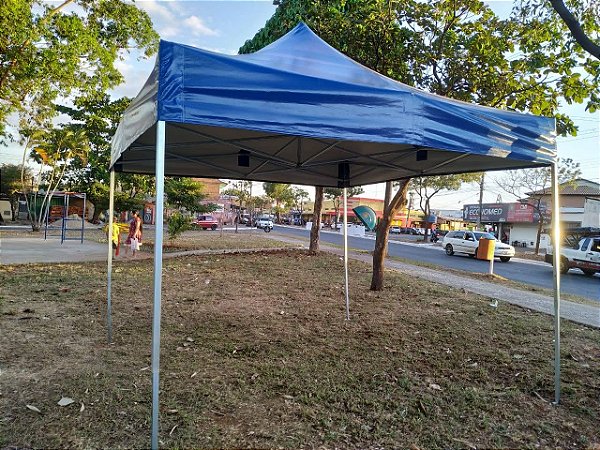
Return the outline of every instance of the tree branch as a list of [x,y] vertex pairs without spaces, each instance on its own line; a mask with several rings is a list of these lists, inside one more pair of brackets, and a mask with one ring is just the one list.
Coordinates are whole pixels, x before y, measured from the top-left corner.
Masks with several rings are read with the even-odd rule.
[[597,59],[600,59],[600,45],[598,45],[587,36],[581,26],[576,17],[571,13],[562,0],[550,0],[551,5],[569,29],[577,43],[586,51]]
[[[0,89],[7,79],[12,69],[14,69],[17,65],[17,55],[19,55],[27,45],[31,42],[31,38],[27,38],[19,47],[17,53],[9,63],[0,78]],[[46,16],[40,21],[39,25],[42,26],[51,18],[55,15],[62,9],[66,6],[75,0],[65,0],[64,2],[55,8],[50,10]]]

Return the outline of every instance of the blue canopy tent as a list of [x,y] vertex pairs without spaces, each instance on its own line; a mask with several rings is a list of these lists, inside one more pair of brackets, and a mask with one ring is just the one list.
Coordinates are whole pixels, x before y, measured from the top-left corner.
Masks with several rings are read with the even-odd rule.
[[[553,169],[554,211],[558,211],[556,172],[555,125],[553,119],[489,108],[457,101],[420,91],[385,77],[357,63],[328,45],[301,22],[285,36],[256,53],[244,55],[225,55],[161,40],[155,67],[143,88],[126,111],[112,142],[111,175],[111,218],[115,171],[156,175],[156,234],[154,266],[153,377],[152,446],[158,446],[158,398],[164,175],[224,178],[341,187],[369,184],[418,176],[549,166]],[[559,398],[559,276],[555,260],[555,366],[556,402]],[[109,246],[108,328],[111,340],[111,279],[112,253]],[[554,221],[555,246],[559,244],[558,221]],[[347,308],[347,244],[345,258]]]

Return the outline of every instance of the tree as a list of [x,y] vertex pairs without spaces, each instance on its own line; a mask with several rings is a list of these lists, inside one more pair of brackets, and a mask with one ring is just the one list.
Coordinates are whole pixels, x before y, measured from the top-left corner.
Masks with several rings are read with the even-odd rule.
[[107,93],[94,98],[80,97],[74,99],[72,106],[59,105],[55,107],[58,112],[69,116],[71,127],[84,129],[88,138],[90,146],[90,151],[86,160],[82,160],[74,157],[70,162],[65,175],[65,180],[73,189],[83,192],[94,182],[108,183],[110,162],[111,142],[123,113],[131,101],[128,97],[112,101]]
[[[497,185],[506,192],[514,196],[523,202],[531,205],[539,218],[535,250],[538,255],[539,250],[541,234],[544,228],[547,206],[545,202],[551,194],[551,168],[542,168],[525,169],[508,171],[504,177],[496,180]],[[571,183],[581,175],[579,163],[574,162],[571,158],[559,160],[558,171],[558,178],[559,184]],[[554,218],[558,219],[560,213],[553,211]],[[524,193],[527,197],[523,198]]]
[[165,182],[165,192],[168,203],[176,208],[181,212],[184,209],[192,213],[204,213],[211,212],[216,210],[216,205],[211,203],[207,204],[200,203],[206,196],[203,191],[203,184],[190,178],[181,178],[175,177],[173,178],[167,178]]
[[[101,213],[109,209],[109,201],[110,189],[108,184],[97,182],[95,182],[85,190],[89,200],[94,203],[94,211],[92,219],[92,223],[97,223]],[[140,194],[132,195],[128,192],[117,189],[116,188],[113,194],[115,211],[127,211],[142,210],[145,202],[145,197]]]
[[406,203],[406,198],[410,180],[405,179],[397,182],[398,189],[396,193],[385,208],[381,219],[378,225],[376,233],[376,240],[373,255],[373,269],[370,289],[376,291],[383,289],[384,271],[384,265],[386,250],[388,245],[389,231],[390,225],[396,214]]
[[302,220],[302,216],[304,208],[304,202],[309,199],[309,195],[307,191],[301,188],[296,187],[292,187],[294,207],[299,213],[301,222]]
[[[64,178],[66,186],[71,190],[86,193],[87,197],[95,206],[92,222],[96,223],[100,213],[108,208],[109,200],[109,170],[111,149],[110,144],[113,136],[124,111],[130,103],[130,98],[122,98],[112,101],[107,93],[96,98],[88,98],[82,97],[76,98],[71,106],[58,105],[57,111],[70,117],[72,129],[84,129],[90,145],[90,149],[84,160],[76,156],[70,160],[65,172]],[[119,173],[116,178],[115,201],[115,211],[139,209],[143,207],[145,196],[152,195],[154,188],[154,180],[153,176]],[[121,190],[126,195],[120,195]]]
[[266,182],[262,184],[266,195],[275,202],[275,211],[278,223],[280,223],[281,212],[283,212],[285,207],[288,207],[292,205],[294,200],[294,194],[292,188],[289,184],[275,183]]
[[468,174],[463,174],[436,176],[421,177],[413,178],[411,183],[411,187],[419,198],[419,207],[424,214],[426,223],[424,240],[427,241],[429,226],[428,218],[431,214],[431,199],[437,194],[442,191],[458,191],[464,183],[475,182],[481,178],[481,173],[470,173]]
[[131,2],[120,0],[89,1],[85,0],[65,0],[58,5],[39,0],[5,0],[0,11],[0,74],[0,134],[4,136],[9,116],[16,112],[25,122],[41,123],[56,114],[54,103],[60,97],[77,96],[94,97],[121,83],[124,79],[115,64],[123,53],[138,47],[147,57],[157,50],[158,39],[148,15]]
[[[561,0],[520,0],[513,9],[511,20],[517,22],[522,34],[516,42],[519,51],[530,58],[528,64],[521,58],[524,67],[528,68],[530,72],[537,68],[536,82],[554,82],[557,90],[568,104],[586,102],[586,110],[593,113],[600,108],[600,98],[597,85],[600,78],[600,11],[596,0],[571,0],[566,4]],[[558,130],[562,133],[564,124],[559,116]],[[571,126],[565,130],[574,136],[577,130]]]
[[[339,221],[339,213],[341,204],[343,200],[343,188],[328,188],[330,187],[324,189],[324,195],[327,199],[332,200],[334,208],[335,214],[335,227],[337,230],[337,225]],[[355,187],[347,188],[347,194],[348,198],[358,195],[364,192],[363,188],[359,186]]]
[[[553,23],[553,27],[566,27],[570,32],[570,38],[564,39],[577,42],[582,49],[597,59],[600,59],[600,47],[598,37],[598,32],[600,28],[600,24],[599,17],[600,13],[597,2],[591,1],[570,1],[568,6],[561,0],[549,0],[548,2],[537,0],[522,0],[516,9],[518,13],[527,17],[534,17],[538,20]],[[563,36],[568,34],[565,29]],[[595,42],[592,36],[595,36]]]
[[32,221],[32,228],[35,232],[40,229],[43,221],[48,213],[50,194],[61,187],[66,169],[72,158],[78,158],[85,160],[89,152],[89,142],[84,130],[67,126],[48,130],[35,132],[30,136],[29,143],[31,150],[30,156],[40,167],[38,177],[43,183],[45,190],[42,200],[39,216],[30,209],[30,214]]
[[11,206],[11,211],[13,219],[14,220],[16,213],[16,209],[18,205],[18,192],[23,191],[22,172],[23,172],[24,181],[28,186],[33,184],[33,175],[31,167],[13,164],[2,164],[0,167],[0,193],[8,195]]
[[233,182],[232,187],[229,188],[223,191],[223,194],[226,195],[237,198],[238,202],[238,209],[235,221],[236,223],[236,233],[237,231],[237,225],[240,221],[242,212],[244,206],[248,207],[248,204],[252,202],[253,199],[251,194],[252,188],[252,181],[239,181]]

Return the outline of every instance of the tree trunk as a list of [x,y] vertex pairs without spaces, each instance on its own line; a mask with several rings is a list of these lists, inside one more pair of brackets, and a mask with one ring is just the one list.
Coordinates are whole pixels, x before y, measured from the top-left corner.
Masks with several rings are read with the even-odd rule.
[[95,224],[99,222],[99,216],[101,212],[100,208],[94,208],[94,211],[91,222]]
[[309,251],[312,253],[315,253],[319,251],[319,237],[321,221],[321,217],[323,198],[323,194],[324,188],[321,186],[315,186],[315,198],[313,214],[313,219],[310,237]]
[[429,234],[430,223],[428,219],[429,219],[430,213],[430,206],[429,199],[428,197],[425,203],[425,212],[424,210],[425,216],[424,238],[424,242],[427,242]]
[[[384,199],[384,203],[383,210],[385,211],[390,203],[393,189],[393,182],[389,180],[386,184]],[[387,257],[388,255],[389,246],[386,240],[386,243],[384,251],[384,256]],[[380,224],[378,227],[379,228]]]
[[388,233],[391,222],[402,205],[406,204],[406,197],[410,180],[402,180],[398,191],[391,201],[387,208],[385,208],[382,219],[377,229],[375,247],[373,255],[373,268],[372,279],[370,289],[374,291],[380,291],[383,287],[385,252],[388,242]]

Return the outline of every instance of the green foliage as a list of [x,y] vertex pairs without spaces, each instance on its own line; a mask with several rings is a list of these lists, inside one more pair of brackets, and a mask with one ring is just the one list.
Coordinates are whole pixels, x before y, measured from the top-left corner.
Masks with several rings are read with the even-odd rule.
[[212,204],[205,205],[200,202],[207,196],[203,191],[203,184],[190,178],[168,178],[165,182],[165,193],[167,197],[167,202],[173,206],[180,210],[184,209],[192,213],[200,213],[211,212],[216,209],[216,205]]
[[464,183],[478,182],[482,177],[482,173],[467,173],[465,174],[461,174],[421,177],[413,178],[411,181],[412,188],[419,198],[419,206],[421,210],[426,216],[430,214],[430,203],[432,198],[441,191],[458,191]]
[[276,207],[279,207],[283,205],[290,206],[294,199],[294,192],[291,185],[287,184],[264,182],[263,185],[263,189],[265,193],[270,199],[276,203]]
[[[327,199],[335,201],[343,197],[343,188],[324,188],[324,195]],[[347,197],[349,198],[363,193],[364,189],[359,186],[347,188]]]
[[[256,51],[272,42],[303,20],[331,45],[362,64],[387,76],[430,92],[473,103],[556,117],[558,133],[575,135],[577,130],[572,120],[557,111],[561,97],[570,103],[588,100],[587,109],[594,112],[599,106],[598,86],[600,79],[600,63],[585,56],[572,39],[564,43],[565,27],[553,17],[535,17],[542,8],[548,16],[548,5],[540,0],[524,0],[522,8],[516,8],[510,18],[502,21],[484,2],[467,0],[418,1],[391,2],[383,0],[360,2],[341,0],[318,2],[302,0],[282,0],[274,15],[259,32],[240,49],[241,53]],[[579,17],[591,36],[598,32],[598,17],[582,7],[587,12]],[[584,5],[583,0],[574,0],[573,4]],[[528,9],[527,5],[537,5],[538,10]]]
[[22,169],[22,165],[4,163],[0,165],[0,193],[11,196],[17,192],[26,189],[31,186],[31,184],[33,177],[31,168],[27,166],[25,167],[24,176],[25,185],[24,187],[21,181]]
[[[110,143],[124,111],[129,104],[130,99],[124,98],[113,101],[105,94],[94,98],[79,97],[75,99],[73,106],[57,106],[57,111],[70,117],[72,127],[84,129],[88,138],[90,147],[87,159],[73,158],[69,163],[65,177],[65,181],[75,190],[88,193],[89,187],[95,182],[109,183]],[[120,175],[121,182],[131,175]]]
[[[335,223],[337,224],[338,220],[339,212],[340,207],[343,200],[343,188],[324,188],[324,197],[328,199],[333,201],[333,203],[335,214]],[[347,188],[347,197],[349,198],[354,196],[359,195],[364,192],[364,188],[358,186]]]
[[89,141],[87,136],[85,130],[79,127],[66,126],[61,128],[54,128],[46,130],[42,130],[32,133],[29,143],[31,148],[30,157],[41,166],[41,172],[49,190],[54,190],[61,186],[67,168],[72,159],[76,158],[82,161],[86,162],[90,150]]
[[236,197],[238,200],[240,208],[242,208],[250,202],[251,198],[251,194],[252,182],[240,180],[233,182],[230,188],[224,190],[222,193],[229,196]]
[[168,233],[169,239],[175,239],[181,235],[184,232],[191,229],[191,223],[189,219],[181,214],[180,212],[176,212],[169,218],[168,223]]
[[[113,101],[105,94],[95,98],[80,97],[75,99],[73,106],[57,106],[57,112],[69,115],[72,121],[71,127],[77,129],[84,129],[89,141],[90,149],[85,160],[76,156],[69,161],[64,178],[64,183],[72,190],[86,193],[89,200],[95,205],[94,222],[98,217],[99,212],[108,209],[109,193],[109,187],[110,143],[123,113],[131,99],[123,98]],[[136,209],[141,209],[144,203],[144,196],[153,194],[154,188],[154,177],[143,175],[119,173],[117,177],[117,189],[115,193],[115,211],[122,211]]]
[[148,15],[131,2],[120,0],[89,1],[85,0],[68,0],[57,4],[38,0],[4,0],[0,9],[0,96],[0,135],[6,132],[5,126],[10,115],[18,112],[22,123],[30,125],[43,123],[56,114],[53,102],[58,98],[73,95],[94,98],[122,82],[124,78],[114,65],[122,52],[127,52],[132,48],[141,49],[147,57],[156,51],[158,39]]
[[281,214],[286,212],[286,208],[288,209],[293,206],[294,198],[294,192],[291,185],[287,184],[266,182],[262,184],[266,195],[271,201],[275,202],[275,207],[274,209],[277,216],[277,222],[280,222],[280,218]]
[[16,210],[18,203],[18,192],[25,192],[32,185],[33,179],[33,174],[31,168],[27,166],[24,167],[24,171],[22,165],[10,164],[2,164],[0,167],[0,193],[7,195],[11,204],[11,209],[14,219]]
[[304,204],[309,198],[309,195],[307,191],[301,188],[296,187],[292,187],[292,192],[294,205],[293,205],[296,210],[302,213]]
[[[109,209],[109,185],[95,181],[87,190],[88,198],[94,205],[94,216],[91,222],[96,222],[100,213]],[[125,211],[142,210],[144,206],[145,200],[142,195],[131,196],[126,192],[116,190],[114,193],[114,208],[116,212]]]
[[[85,130],[77,127],[66,126],[64,127],[47,129],[27,130],[27,143],[25,150],[29,149],[31,158],[40,165],[39,176],[43,181],[42,186],[46,193],[42,196],[41,211],[46,211],[50,193],[63,187],[63,178],[69,163],[74,157],[85,161],[89,152],[89,142]],[[43,214],[37,217],[32,214],[32,229],[38,230],[44,218]]]

